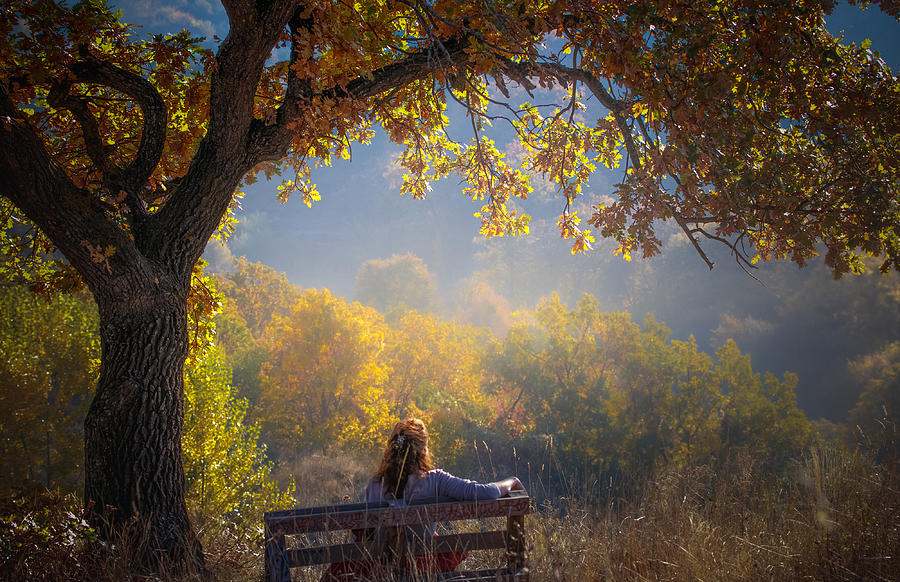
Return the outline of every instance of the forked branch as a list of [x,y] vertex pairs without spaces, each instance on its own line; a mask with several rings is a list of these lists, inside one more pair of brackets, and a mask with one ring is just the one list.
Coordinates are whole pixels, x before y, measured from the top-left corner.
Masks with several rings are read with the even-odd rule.
[[[97,84],[109,87],[130,97],[138,103],[143,115],[143,124],[138,152],[126,169],[120,171],[121,185],[126,192],[135,197],[159,163],[165,143],[167,116],[167,109],[165,103],[156,88],[147,80],[142,77],[93,56],[85,45],[79,45],[79,54],[83,60],[74,64],[70,67],[77,81]],[[89,156],[99,155],[102,162],[102,152],[91,154],[89,150]],[[86,143],[90,129],[85,129]],[[80,114],[70,109],[77,118]],[[71,104],[72,99],[66,99],[67,103]]]
[[297,81],[289,81],[285,100],[279,108],[275,124],[267,125],[260,123],[255,124],[249,138],[250,147],[248,153],[251,167],[261,162],[279,159],[286,154],[293,136],[295,123],[305,101],[313,99],[329,100],[352,99],[366,99],[426,77],[432,73],[437,61],[447,60],[451,62],[466,58],[464,50],[468,42],[464,37],[442,41],[440,48],[432,46],[425,47],[397,61],[363,74],[344,85],[337,85],[315,93],[302,90],[303,84]]

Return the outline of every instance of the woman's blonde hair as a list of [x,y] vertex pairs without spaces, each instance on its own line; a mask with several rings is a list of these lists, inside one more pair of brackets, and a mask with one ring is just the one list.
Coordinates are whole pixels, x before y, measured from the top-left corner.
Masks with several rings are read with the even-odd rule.
[[406,484],[410,475],[420,475],[434,468],[433,459],[428,446],[428,432],[423,421],[417,418],[409,418],[396,424],[390,436],[380,464],[372,478],[380,482],[386,495],[396,498],[403,496]]

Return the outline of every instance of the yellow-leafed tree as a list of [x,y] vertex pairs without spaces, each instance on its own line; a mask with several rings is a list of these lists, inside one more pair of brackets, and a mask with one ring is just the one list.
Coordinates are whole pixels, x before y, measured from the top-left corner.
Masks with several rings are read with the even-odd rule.
[[399,418],[411,415],[420,416],[427,420],[436,451],[446,460],[460,453],[463,447],[471,445],[472,425],[486,426],[492,418],[493,411],[483,389],[483,359],[487,346],[494,339],[490,330],[456,322],[443,320],[434,315],[409,311],[399,319],[386,351],[385,358],[389,371],[386,396],[390,403],[392,415]]
[[383,396],[386,369],[378,357],[384,349],[389,331],[381,316],[373,309],[335,297],[327,290],[306,290],[292,306],[287,317],[275,317],[265,333],[272,354],[261,371],[262,391],[257,412],[263,423],[263,437],[281,456],[348,443],[371,444],[382,438],[389,419],[387,404]]

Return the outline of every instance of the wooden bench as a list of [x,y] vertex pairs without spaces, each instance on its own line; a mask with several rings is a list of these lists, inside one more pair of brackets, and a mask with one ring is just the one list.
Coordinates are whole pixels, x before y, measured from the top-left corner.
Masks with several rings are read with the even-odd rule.
[[[530,499],[526,491],[512,491],[507,497],[490,501],[438,501],[406,505],[401,502],[362,503],[266,512],[264,517],[266,582],[291,582],[291,568],[324,564],[361,561],[379,565],[388,580],[484,581],[527,582],[529,577],[526,565],[524,535],[524,515],[530,512]],[[506,566],[483,570],[445,572],[430,576],[408,575],[408,570],[402,566],[413,556],[449,552],[502,549],[506,551]],[[410,535],[435,523],[506,516],[506,528],[493,531],[458,533],[430,536]],[[336,537],[322,532],[339,532],[342,542],[322,544],[316,537]],[[287,547],[286,536],[302,537],[294,542],[301,547]],[[367,539],[359,542],[353,541],[352,531],[369,535],[356,535]]]

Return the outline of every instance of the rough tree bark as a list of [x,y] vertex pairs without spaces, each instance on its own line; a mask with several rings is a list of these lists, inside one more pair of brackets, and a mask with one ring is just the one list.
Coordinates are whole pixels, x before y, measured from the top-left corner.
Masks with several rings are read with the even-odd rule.
[[154,550],[141,556],[142,566],[150,570],[158,570],[170,563],[178,569],[203,570],[202,551],[190,525],[184,498],[184,480],[181,446],[183,415],[183,366],[187,352],[186,287],[180,284],[181,289],[163,290],[142,286],[126,290],[121,300],[99,304],[102,354],[100,375],[96,392],[85,421],[85,499],[95,503],[93,515],[112,533],[126,533],[130,545],[148,544]]

